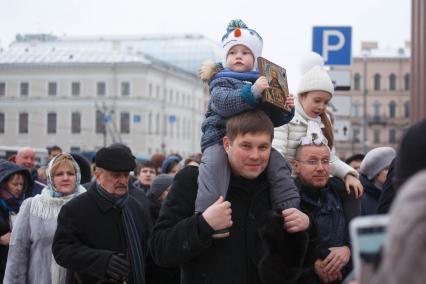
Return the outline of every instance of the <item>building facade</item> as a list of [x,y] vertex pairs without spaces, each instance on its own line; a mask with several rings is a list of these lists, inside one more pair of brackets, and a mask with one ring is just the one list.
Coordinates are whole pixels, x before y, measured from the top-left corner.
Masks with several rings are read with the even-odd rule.
[[[123,38],[105,39],[70,39],[30,37],[20,38],[8,49],[0,53],[0,145],[44,147],[57,144],[67,151],[92,151],[114,142],[121,142],[129,145],[136,154],[147,157],[155,153],[168,153],[176,152],[185,155],[200,151],[200,126],[204,117],[205,103],[208,93],[206,88],[198,78],[196,70],[190,70],[205,60],[219,60],[219,49],[209,43],[205,46],[206,38],[199,36],[191,36],[192,48],[199,49],[203,47],[210,52],[195,59],[188,57],[186,65],[179,66],[165,55],[159,59],[150,54],[144,53],[143,40],[153,43],[146,39]],[[185,42],[186,37],[175,37],[175,41]],[[184,58],[183,54],[174,53],[174,57]],[[154,39],[157,44],[161,42],[158,37]],[[186,49],[186,53],[190,54],[190,50]],[[194,37],[199,38],[196,43]]]
[[[337,91],[335,97],[347,97],[350,104],[350,111],[348,116],[337,116],[335,121],[348,121],[346,129],[347,133],[346,138],[336,142],[336,151],[339,156],[344,158],[356,153],[361,153],[380,146],[391,146],[396,148],[405,130],[410,125],[410,87],[411,83],[410,64],[410,51],[408,41],[405,47],[395,50],[378,48],[377,42],[365,42],[359,55],[353,57],[351,66],[334,68],[338,70],[349,71],[351,75],[351,91]],[[364,117],[364,99],[366,110],[366,117]]]

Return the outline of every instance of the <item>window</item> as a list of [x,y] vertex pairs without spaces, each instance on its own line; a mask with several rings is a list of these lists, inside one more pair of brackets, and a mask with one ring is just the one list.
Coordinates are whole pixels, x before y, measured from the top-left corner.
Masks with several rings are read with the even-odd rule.
[[357,101],[355,101],[352,105],[352,115],[355,117],[361,117],[362,111],[361,107],[362,107],[361,103]]
[[106,94],[106,83],[104,82],[97,82],[96,91],[97,95],[100,96],[105,96]]
[[96,112],[96,120],[95,118],[96,123],[95,130],[97,134],[102,133],[102,134],[106,132],[104,120],[104,113],[102,111],[98,110]]
[[152,134],[152,114],[151,111],[148,115],[148,134]]
[[6,92],[6,83],[4,82],[0,82],[0,97],[5,96]]
[[160,86],[157,85],[156,88],[156,98],[160,98]]
[[172,103],[173,101],[173,90],[170,90],[169,93],[169,102]]
[[356,73],[354,76],[354,90],[360,90],[360,81],[361,77],[360,74]]
[[21,82],[20,85],[20,96],[28,96],[29,94],[29,83],[27,82]]
[[380,102],[376,101],[375,103],[374,101],[373,108],[373,120],[377,121],[380,120],[380,110],[381,106]]
[[81,113],[79,112],[72,112],[71,117],[71,133],[76,134],[82,133],[81,132]]
[[153,95],[152,90],[153,92],[153,88],[152,83],[149,83],[149,93],[148,91],[149,97],[152,97]]
[[390,129],[389,130],[389,143],[395,144],[396,142],[396,130],[392,128]]
[[404,103],[404,116],[405,118],[409,118],[410,116],[410,104],[408,101]]
[[360,141],[360,129],[358,128],[354,128],[353,131],[353,142],[355,143],[359,143]]
[[72,96],[80,96],[81,92],[81,86],[80,82],[72,82],[71,85],[71,92]]
[[156,119],[155,123],[156,127],[156,134],[159,135],[160,133],[160,115],[158,112],[156,115]]
[[380,142],[380,129],[374,129],[374,133],[373,131],[374,137],[374,142],[375,144],[379,144]]
[[128,82],[121,82],[121,95],[124,96],[129,96],[130,94],[130,83]]
[[395,118],[396,114],[396,103],[393,101],[392,100],[389,104],[389,117],[391,118]]
[[47,116],[47,133],[50,134],[55,134],[57,130],[57,114],[55,113],[48,113]]
[[410,74],[406,73],[408,74],[405,74],[404,79],[404,90],[410,90],[410,85],[411,81],[410,78]]
[[57,83],[55,82],[49,82],[48,85],[48,95],[51,96],[56,96],[57,94]]
[[127,112],[121,112],[120,115],[120,133],[124,133],[126,134],[130,133],[130,114]]
[[4,134],[5,132],[5,115],[4,113],[0,113],[0,134]]
[[396,90],[396,75],[394,74],[390,74],[389,79],[389,90],[394,91]]
[[19,134],[28,134],[29,132],[28,123],[29,117],[28,113],[20,113],[19,116]]
[[380,74],[375,74],[374,77],[374,90],[376,91],[380,90],[380,84],[381,78]]

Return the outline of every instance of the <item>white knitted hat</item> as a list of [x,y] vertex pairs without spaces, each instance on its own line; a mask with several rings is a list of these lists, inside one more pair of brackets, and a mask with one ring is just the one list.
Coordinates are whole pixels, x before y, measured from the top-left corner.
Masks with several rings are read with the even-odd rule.
[[253,29],[249,29],[245,23],[241,20],[237,19],[231,21],[228,25],[226,34],[222,38],[222,46],[224,50],[224,59],[226,64],[226,58],[230,49],[236,45],[243,45],[249,48],[253,54],[254,58],[254,68],[252,69],[257,69],[257,57],[261,56],[262,52],[263,45],[263,41],[260,35]]
[[324,65],[324,61],[322,57],[316,53],[312,52],[302,60],[301,67],[302,77],[298,87],[298,94],[299,94],[311,91],[324,91],[330,93],[332,97],[334,93],[334,86],[328,73],[323,67]]

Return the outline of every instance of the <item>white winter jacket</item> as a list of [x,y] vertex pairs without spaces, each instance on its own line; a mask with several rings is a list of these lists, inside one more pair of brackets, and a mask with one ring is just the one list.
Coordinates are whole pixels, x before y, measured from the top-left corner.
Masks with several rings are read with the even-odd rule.
[[[295,99],[295,114],[292,120],[288,124],[275,128],[274,132],[273,147],[284,156],[284,157],[290,164],[294,159],[296,150],[302,137],[306,136],[307,131],[308,121],[316,121],[322,129],[324,126],[319,117],[316,119],[309,117],[304,111],[296,97]],[[350,166],[339,159],[335,154],[334,146],[331,152],[331,174],[342,179],[349,173],[358,177],[358,173]]]

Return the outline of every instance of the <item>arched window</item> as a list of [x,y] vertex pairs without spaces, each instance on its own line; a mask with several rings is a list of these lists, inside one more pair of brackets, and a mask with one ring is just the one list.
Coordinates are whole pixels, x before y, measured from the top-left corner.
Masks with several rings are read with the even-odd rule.
[[396,116],[396,103],[393,101],[392,100],[389,104],[389,117],[391,118],[395,118]]
[[390,129],[389,130],[389,143],[394,144],[396,143],[396,129],[392,128]]
[[404,75],[404,90],[410,90],[410,83],[411,85],[410,78],[410,73],[409,75],[408,73]]
[[381,105],[379,101],[375,101],[373,105],[373,120],[378,121],[380,120],[380,111]]
[[381,78],[380,74],[376,73],[374,76],[374,90],[378,91],[379,89],[380,91],[380,84]]
[[404,116],[405,118],[409,118],[410,116],[410,104],[407,100],[404,104]]
[[396,75],[392,73],[391,75],[390,73],[389,80],[389,90],[393,91],[396,90]]
[[360,85],[361,81],[360,83],[361,78],[360,74],[356,73],[354,76],[354,90],[360,90]]
[[153,123],[152,119],[153,121],[153,116],[151,112],[149,112],[148,117],[148,134],[152,134]]

